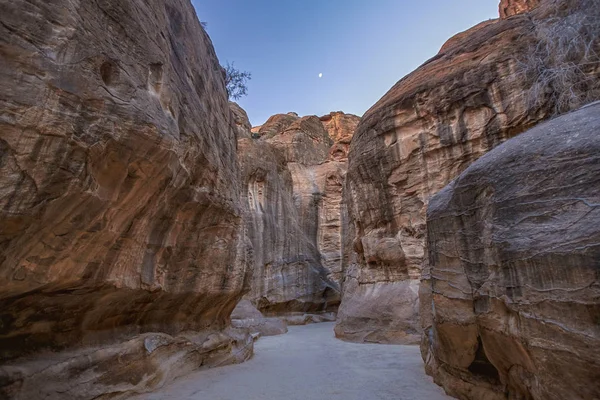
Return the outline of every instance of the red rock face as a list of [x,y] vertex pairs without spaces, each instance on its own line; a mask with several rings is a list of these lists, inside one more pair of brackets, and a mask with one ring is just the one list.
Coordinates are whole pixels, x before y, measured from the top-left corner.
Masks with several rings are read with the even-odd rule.
[[431,294],[425,303],[432,317],[432,325],[425,331],[423,347],[428,370],[450,395],[463,399],[600,399],[600,290],[598,286],[600,222],[600,186],[597,180],[600,172],[600,102],[542,124],[496,148],[478,160],[430,201],[427,218]]
[[349,144],[353,136],[360,121],[360,118],[355,115],[343,113],[343,112],[338,111],[319,117],[322,123],[332,140],[336,143]]
[[330,159],[340,161],[346,161],[348,154],[351,140],[360,120],[357,116],[340,112],[333,112],[324,116],[320,117],[320,119],[334,143],[330,150]]
[[[198,353],[206,338],[195,343],[170,337],[183,331],[216,332],[226,327],[230,312],[244,292],[248,267],[234,132],[222,74],[208,35],[202,30],[189,1],[53,1],[12,1],[0,4],[2,64],[0,74],[2,114],[0,121],[0,351],[1,363],[43,349],[117,344],[131,357],[130,372],[148,376],[122,387],[123,374],[110,351],[78,360],[80,371],[93,370],[78,389],[92,397],[114,390],[142,391],[174,377],[161,368],[161,361],[171,353],[165,349],[152,355],[156,363],[144,363],[137,333],[154,332],[182,356],[193,350],[197,354],[181,364],[181,371],[200,365],[219,342],[230,351],[236,342],[223,336]],[[8,393],[20,386],[25,399],[37,383],[48,379],[48,370],[20,370],[18,366],[0,371],[0,385],[8,384]],[[76,378],[68,384],[57,379],[47,390],[67,391],[61,384],[77,386]],[[108,369],[94,367],[115,364]]]
[[540,4],[541,0],[501,0],[499,7],[499,13],[501,18],[507,18],[511,16],[531,11],[535,8]]

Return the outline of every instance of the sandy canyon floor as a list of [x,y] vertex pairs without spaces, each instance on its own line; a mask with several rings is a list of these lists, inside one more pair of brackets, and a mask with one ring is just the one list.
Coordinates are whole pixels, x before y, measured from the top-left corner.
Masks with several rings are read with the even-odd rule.
[[392,399],[397,400],[427,400],[450,399],[424,372],[418,346],[379,345],[375,344],[354,344],[335,339],[333,333],[333,323],[322,323],[306,326],[290,327],[289,333],[278,336],[261,338],[255,343],[255,356],[246,363],[200,371],[178,380],[157,392],[140,396],[135,399],[220,400],[281,400],[333,400],[337,399],[358,400]]

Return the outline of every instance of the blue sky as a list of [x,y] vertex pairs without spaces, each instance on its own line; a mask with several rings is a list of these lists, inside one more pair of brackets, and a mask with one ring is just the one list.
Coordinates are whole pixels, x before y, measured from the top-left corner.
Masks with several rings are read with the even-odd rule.
[[335,110],[361,115],[389,90],[397,81],[434,55],[448,38],[482,21],[497,17],[499,0],[430,0],[426,1],[382,0],[193,0],[199,20],[205,21],[221,64],[234,61],[237,68],[252,73],[248,95],[238,102],[248,113],[253,126],[261,124],[271,115],[293,111],[301,115],[323,115]]

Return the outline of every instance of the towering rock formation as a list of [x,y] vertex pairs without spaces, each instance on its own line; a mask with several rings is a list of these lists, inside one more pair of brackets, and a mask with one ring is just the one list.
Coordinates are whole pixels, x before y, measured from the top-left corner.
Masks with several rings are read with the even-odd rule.
[[[210,40],[201,27],[189,0],[159,1],[102,0],[96,1],[52,1],[0,1],[1,38],[0,95],[0,316],[0,397],[29,398],[94,398],[104,395],[115,398],[156,386],[198,366],[225,362],[224,356],[235,350],[236,357],[247,357],[251,349],[243,338],[224,334],[232,309],[248,288],[249,243],[244,238],[234,125],[228,106],[223,75]],[[20,357],[47,350],[57,351],[69,348],[68,352],[23,361]]]
[[430,201],[427,216],[431,295],[425,300],[425,317],[432,325],[426,330],[422,347],[427,370],[448,393],[462,399],[520,399],[547,400],[600,398],[600,289],[598,278],[600,271],[600,135],[600,103],[595,103],[580,110],[542,124],[498,147],[478,160]]
[[546,116],[545,109],[529,110],[525,94],[528,82],[518,72],[516,57],[528,48],[532,23],[526,15],[482,24],[451,39],[436,56],[399,82],[363,116],[351,145],[348,172],[344,195],[350,216],[349,233],[344,249],[346,281],[336,329],[338,337],[352,340],[400,343],[416,343],[421,339],[418,315],[418,290],[424,251],[425,211],[429,198],[448,183],[471,163],[507,138],[516,135]]
[[246,228],[254,249],[254,273],[248,298],[265,314],[278,315],[335,310],[339,301],[339,290],[342,273],[341,269],[342,185],[346,171],[347,147],[358,121],[358,117],[337,112],[320,118],[313,116],[299,118],[295,113],[275,115],[253,133],[261,139],[252,139],[250,132],[240,136],[238,153],[244,185],[243,196],[247,206]]
[[[419,341],[421,329],[418,316],[418,292],[424,255],[425,211],[429,199],[472,163],[497,145],[546,119],[555,111],[557,96],[549,96],[561,79],[543,82],[531,74],[530,55],[535,52],[542,35],[552,31],[554,24],[560,25],[572,9],[583,2],[566,1],[558,7],[556,1],[534,8],[530,13],[482,23],[450,39],[438,54],[399,82],[365,114],[352,141],[344,197],[350,218],[348,235],[344,238],[344,259],[345,281],[336,330],[338,337],[360,341],[411,343]],[[571,87],[585,93],[599,93],[597,63],[586,62],[582,81]],[[574,25],[569,31],[584,33],[576,39],[585,46],[597,44],[597,33]],[[560,78],[565,70],[544,60],[533,72],[545,71]],[[513,2],[506,6],[514,11],[526,2]],[[578,100],[569,98],[563,102],[568,108],[576,105]],[[426,272],[422,277],[427,291],[429,277]],[[596,12],[591,1],[587,11]],[[533,102],[529,93],[537,94]]]

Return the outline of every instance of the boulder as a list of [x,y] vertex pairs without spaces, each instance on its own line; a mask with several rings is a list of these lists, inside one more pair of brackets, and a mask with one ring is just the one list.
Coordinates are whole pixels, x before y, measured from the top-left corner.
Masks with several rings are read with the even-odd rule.
[[251,334],[255,335],[258,334],[261,336],[272,336],[287,333],[287,325],[285,321],[279,318],[273,317],[264,317],[262,313],[256,309],[252,303],[248,300],[241,300],[233,311],[231,316],[232,320],[232,326],[239,328],[244,328],[249,330]]
[[508,141],[479,159],[430,201],[427,216],[430,281],[421,302],[426,325],[421,348],[428,372],[449,394],[462,399],[600,399],[600,289],[598,283],[600,252],[600,135],[600,103],[596,103],[542,124]]

